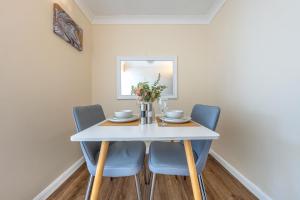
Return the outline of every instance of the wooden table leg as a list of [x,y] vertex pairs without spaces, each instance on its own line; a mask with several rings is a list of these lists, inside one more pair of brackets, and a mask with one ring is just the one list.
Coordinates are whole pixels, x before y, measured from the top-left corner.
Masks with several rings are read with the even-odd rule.
[[192,187],[194,198],[196,200],[202,200],[200,188],[197,171],[196,169],[194,157],[192,148],[191,141],[187,140],[185,140],[184,143],[185,151],[188,165],[190,176]]
[[104,167],[105,162],[108,150],[109,144],[109,142],[107,141],[103,141],[101,144],[99,156],[98,160],[98,164],[97,165],[95,177],[92,189],[91,198],[89,199],[94,200],[98,200],[99,194],[100,189],[101,185]]

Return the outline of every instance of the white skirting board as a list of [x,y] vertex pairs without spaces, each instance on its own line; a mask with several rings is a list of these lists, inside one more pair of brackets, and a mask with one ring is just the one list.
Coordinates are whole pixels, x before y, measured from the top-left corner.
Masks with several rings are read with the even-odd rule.
[[259,199],[262,200],[273,200],[257,186],[242,174],[235,168],[222,157],[218,154],[212,149],[210,151],[211,156],[215,158],[224,168],[240,182],[251,192]]
[[73,174],[74,174],[77,169],[85,162],[83,157],[82,157],[78,160],[65,171],[58,177],[49,185],[35,197],[34,196],[33,200],[45,200],[54,192]]

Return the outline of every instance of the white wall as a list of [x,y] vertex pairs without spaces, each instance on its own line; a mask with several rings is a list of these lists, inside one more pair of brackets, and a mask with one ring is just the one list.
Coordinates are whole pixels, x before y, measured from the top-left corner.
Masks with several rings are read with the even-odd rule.
[[89,104],[91,100],[91,69],[90,65],[91,59],[91,25],[71,0],[64,0],[58,1],[62,6],[84,30],[84,52],[79,52],[54,34],[52,30],[52,1],[48,0],[37,1],[33,0],[22,1],[10,0],[0,6],[0,30],[1,34],[0,41],[0,149],[1,164],[0,169],[0,199],[7,200],[23,200],[31,199],[39,193],[64,171],[82,156],[78,144],[70,142],[69,136],[75,132],[72,116],[72,109],[73,105]]
[[300,46],[300,36],[299,15],[300,2],[295,0],[279,1],[261,1],[257,0],[251,1],[232,0],[227,2],[221,11],[209,27],[209,33],[210,61],[209,68],[213,72],[211,78],[215,80],[212,89],[215,102],[222,107],[222,116],[219,124],[220,140],[214,143],[213,148],[217,152],[271,197],[278,200],[287,199],[300,199],[300,128],[299,123],[300,117],[300,62],[299,58]]

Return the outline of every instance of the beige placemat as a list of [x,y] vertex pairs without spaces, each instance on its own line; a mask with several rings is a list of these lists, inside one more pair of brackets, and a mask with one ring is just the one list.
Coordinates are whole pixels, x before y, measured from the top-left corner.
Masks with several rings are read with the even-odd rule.
[[184,123],[177,124],[175,123],[169,123],[165,122],[166,125],[162,125],[162,120],[158,117],[156,117],[156,121],[157,121],[159,127],[199,127],[200,125],[192,121],[191,121]]
[[106,120],[106,121],[98,125],[101,126],[139,126],[140,122],[140,120],[138,120],[130,122],[119,123],[113,122]]

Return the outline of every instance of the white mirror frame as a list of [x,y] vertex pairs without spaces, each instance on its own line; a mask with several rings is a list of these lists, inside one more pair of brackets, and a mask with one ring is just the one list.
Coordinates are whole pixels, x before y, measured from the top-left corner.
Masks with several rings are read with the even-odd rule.
[[173,73],[174,71],[173,78],[173,95],[172,95],[163,96],[170,99],[177,99],[177,56],[165,56],[161,57],[157,56],[117,56],[117,65],[116,69],[117,73],[117,99],[121,100],[130,99],[136,99],[136,96],[132,95],[121,95],[121,61],[143,61],[147,60],[156,61],[173,61]]

